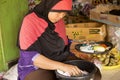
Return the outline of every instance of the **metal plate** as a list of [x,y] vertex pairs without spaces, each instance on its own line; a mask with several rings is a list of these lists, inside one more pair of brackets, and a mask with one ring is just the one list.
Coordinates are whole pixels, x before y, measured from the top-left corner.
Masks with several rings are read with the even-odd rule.
[[98,44],[104,44],[108,47],[110,48],[108,49],[107,49],[103,52],[93,51],[95,52],[89,52],[81,51],[80,47],[83,47],[84,44],[76,44],[75,47],[76,50],[84,53],[93,54],[102,54],[107,52],[111,50],[113,47],[112,43],[108,42],[101,41],[99,42],[90,43],[90,45],[93,44],[91,45]]

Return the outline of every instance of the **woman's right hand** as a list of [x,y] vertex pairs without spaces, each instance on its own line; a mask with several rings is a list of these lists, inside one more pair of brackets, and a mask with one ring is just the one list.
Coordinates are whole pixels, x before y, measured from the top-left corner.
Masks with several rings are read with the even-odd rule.
[[76,76],[81,74],[81,71],[77,66],[68,64],[63,64],[60,68],[61,71],[66,72],[71,76]]
[[81,70],[76,66],[68,64],[67,64],[60,62],[52,60],[42,55],[39,55],[39,56],[35,58],[34,63],[33,63],[36,67],[48,70],[61,70],[61,71],[69,73],[70,76],[74,76],[75,74],[75,76],[81,74]]

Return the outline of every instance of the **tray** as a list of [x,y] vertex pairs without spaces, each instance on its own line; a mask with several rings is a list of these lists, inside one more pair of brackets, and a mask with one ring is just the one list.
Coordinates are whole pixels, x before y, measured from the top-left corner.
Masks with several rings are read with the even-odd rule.
[[[112,43],[104,41],[99,41],[101,42],[97,42],[86,44],[76,44],[75,47],[76,50],[84,53],[93,54],[101,54],[106,53],[112,49],[113,47]],[[87,46],[92,45],[92,46],[97,44],[97,45],[102,44],[103,44],[107,46],[109,48],[105,49],[106,50],[102,52],[96,51],[90,52],[86,51],[82,51],[80,48],[86,45],[89,45]],[[85,49],[86,49],[86,48],[85,47]]]

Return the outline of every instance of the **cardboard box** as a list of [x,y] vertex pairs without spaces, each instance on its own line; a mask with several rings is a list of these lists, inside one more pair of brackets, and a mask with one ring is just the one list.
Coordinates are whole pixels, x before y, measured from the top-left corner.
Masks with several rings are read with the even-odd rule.
[[114,6],[110,5],[108,6],[102,6],[102,8],[100,8],[100,6],[90,10],[90,19],[98,20],[98,21],[108,24],[115,24],[120,25],[120,16],[114,15],[107,13],[105,13],[115,9],[118,10],[120,10],[120,6],[116,6],[112,5]]
[[104,41],[106,36],[106,26],[103,24],[94,22],[92,23],[81,23],[67,24],[66,27],[66,32],[68,36],[69,39],[76,40],[87,40],[100,41]]
[[116,24],[119,24],[120,26],[120,16],[112,15],[109,14],[108,17],[108,21],[112,22]]
[[116,24],[120,25],[120,16],[108,14],[103,14],[96,12],[94,11],[96,10],[91,10],[90,13],[90,19],[102,20],[106,22],[103,22],[107,24],[107,21],[109,23]]

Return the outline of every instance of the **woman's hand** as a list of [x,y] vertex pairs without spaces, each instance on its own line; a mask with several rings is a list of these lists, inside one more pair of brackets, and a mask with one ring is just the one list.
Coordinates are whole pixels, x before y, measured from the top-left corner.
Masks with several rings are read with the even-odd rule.
[[60,70],[67,73],[71,76],[76,76],[81,74],[81,70],[76,66],[68,64],[63,64],[60,68]]
[[36,57],[33,62],[34,66],[36,66],[36,67],[48,70],[60,70],[64,72],[66,72],[71,76],[76,76],[81,74],[82,72],[78,67],[73,65],[67,64],[60,62],[49,59],[46,57],[42,55],[40,55]]

